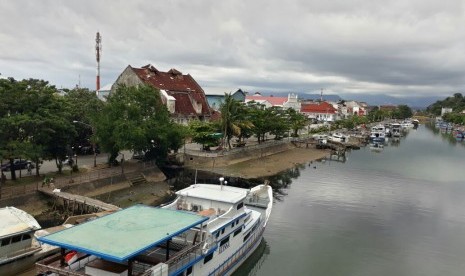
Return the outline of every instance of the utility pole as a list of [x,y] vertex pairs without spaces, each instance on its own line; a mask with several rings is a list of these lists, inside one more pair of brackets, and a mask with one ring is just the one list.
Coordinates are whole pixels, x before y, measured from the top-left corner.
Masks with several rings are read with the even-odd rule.
[[96,47],[95,45],[96,53],[97,68],[96,85],[96,93],[100,88],[100,59],[102,48],[102,37],[101,37],[99,32],[97,32],[96,37]]

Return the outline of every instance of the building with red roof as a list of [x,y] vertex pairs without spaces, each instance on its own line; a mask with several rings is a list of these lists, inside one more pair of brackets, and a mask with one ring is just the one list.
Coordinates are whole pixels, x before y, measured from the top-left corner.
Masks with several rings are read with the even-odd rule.
[[300,112],[308,117],[308,118],[318,120],[318,121],[333,122],[337,120],[338,112],[338,111],[334,106],[327,102],[322,101],[324,102],[310,102],[302,103],[301,106]]
[[171,115],[177,122],[185,124],[192,119],[209,120],[211,115],[211,111],[205,95],[204,91],[191,75],[185,75],[176,69],[172,69],[167,72],[162,72],[156,69],[153,65],[149,64],[140,68],[136,68],[129,65],[120,75],[112,87],[111,91],[114,92],[118,85],[123,84],[129,86],[144,85],[150,85],[160,90],[160,96],[167,107]]

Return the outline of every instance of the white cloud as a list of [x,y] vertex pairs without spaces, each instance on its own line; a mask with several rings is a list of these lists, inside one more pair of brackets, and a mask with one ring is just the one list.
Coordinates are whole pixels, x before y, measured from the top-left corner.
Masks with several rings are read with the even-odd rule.
[[430,0],[396,1],[365,0],[305,1],[162,1],[52,1],[0,0],[2,15],[0,19],[0,74],[17,78],[42,78],[60,87],[72,87],[81,79],[81,84],[92,89],[95,84],[95,33],[99,30],[103,37],[103,51],[101,65],[102,85],[113,82],[127,65],[142,66],[150,62],[163,71],[174,67],[185,73],[190,73],[206,89],[228,89],[232,91],[240,87],[253,91],[276,91],[317,92],[321,87],[339,94],[364,93],[402,96],[411,95],[449,95],[455,91],[463,91],[465,81],[463,71],[465,64],[464,2],[459,0],[441,1]]

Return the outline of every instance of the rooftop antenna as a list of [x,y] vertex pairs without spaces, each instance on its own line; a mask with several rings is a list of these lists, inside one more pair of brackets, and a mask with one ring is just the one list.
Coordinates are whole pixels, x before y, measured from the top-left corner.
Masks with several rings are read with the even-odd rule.
[[102,43],[101,45],[102,39],[102,37],[101,37],[99,32],[97,32],[96,37],[96,44],[95,48],[96,52],[97,70],[96,83],[96,91],[100,90],[100,57],[102,49]]

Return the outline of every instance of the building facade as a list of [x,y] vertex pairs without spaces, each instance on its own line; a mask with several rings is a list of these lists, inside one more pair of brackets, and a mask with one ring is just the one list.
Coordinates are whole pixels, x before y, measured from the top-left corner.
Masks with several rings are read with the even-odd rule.
[[166,105],[168,110],[175,121],[182,124],[186,124],[190,121],[196,119],[203,121],[211,119],[211,111],[205,95],[204,91],[191,75],[185,75],[176,69],[172,69],[167,72],[158,71],[153,65],[149,64],[140,68],[131,67],[130,65],[120,74],[116,81],[112,86],[110,93],[114,93],[119,85],[133,86],[144,85],[150,85],[160,90],[161,101]]

